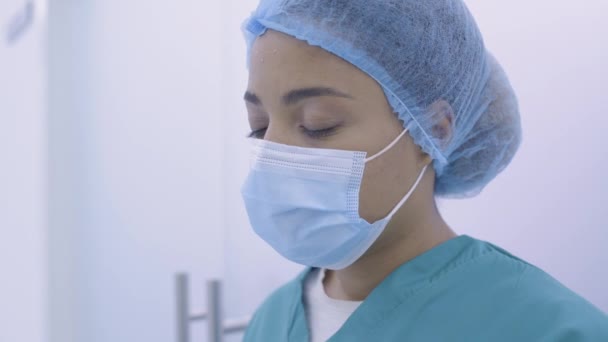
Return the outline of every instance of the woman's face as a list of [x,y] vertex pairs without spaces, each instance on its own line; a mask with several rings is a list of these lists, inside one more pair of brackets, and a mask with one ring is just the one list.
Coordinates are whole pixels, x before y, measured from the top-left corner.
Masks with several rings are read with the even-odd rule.
[[[364,151],[370,156],[380,151],[402,132],[403,126],[391,109],[380,87],[371,77],[337,56],[277,31],[269,30],[256,40],[252,48],[248,88],[245,99],[253,137],[284,144],[307,147]],[[373,222],[386,216],[413,184],[423,166],[429,163],[428,159],[406,134],[398,143],[381,156],[366,164],[361,188],[359,214],[369,222]]]

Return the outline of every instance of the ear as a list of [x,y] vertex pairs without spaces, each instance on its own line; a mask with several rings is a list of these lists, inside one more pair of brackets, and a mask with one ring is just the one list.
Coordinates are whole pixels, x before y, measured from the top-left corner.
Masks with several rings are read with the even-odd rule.
[[446,147],[452,139],[453,135],[454,113],[452,108],[448,102],[442,99],[438,99],[428,107],[429,113],[432,117],[434,124],[432,128],[432,134],[440,143],[440,148]]

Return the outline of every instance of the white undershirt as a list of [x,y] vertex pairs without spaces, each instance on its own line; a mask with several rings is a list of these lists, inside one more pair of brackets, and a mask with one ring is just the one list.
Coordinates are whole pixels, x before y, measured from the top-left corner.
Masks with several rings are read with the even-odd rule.
[[305,282],[304,297],[304,302],[305,310],[309,326],[310,338],[310,342],[325,342],[338,331],[348,318],[357,308],[363,302],[359,301],[352,301],[338,300],[328,297],[324,290],[323,281],[325,274],[325,269],[314,269],[308,275]]

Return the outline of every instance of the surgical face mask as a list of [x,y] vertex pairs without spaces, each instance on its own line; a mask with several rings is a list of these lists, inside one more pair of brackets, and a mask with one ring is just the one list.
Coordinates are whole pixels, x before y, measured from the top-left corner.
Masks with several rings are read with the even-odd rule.
[[362,256],[380,235],[393,216],[412,194],[424,175],[426,165],[422,170],[412,187],[395,206],[386,217],[373,223],[368,222],[359,216],[359,196],[365,165],[380,156],[396,144],[407,133],[406,129],[383,150],[366,159],[366,152],[297,147],[252,138],[252,160],[250,173],[242,187],[241,192],[251,225],[256,233],[284,257],[299,264],[336,270],[348,267]]

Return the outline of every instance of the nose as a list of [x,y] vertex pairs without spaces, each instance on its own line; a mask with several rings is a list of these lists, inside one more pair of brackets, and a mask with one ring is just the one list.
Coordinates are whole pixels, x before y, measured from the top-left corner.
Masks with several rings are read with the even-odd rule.
[[294,141],[293,137],[290,137],[290,131],[286,125],[281,125],[275,122],[269,124],[266,131],[264,136],[264,140],[282,144],[289,145],[294,145]]

